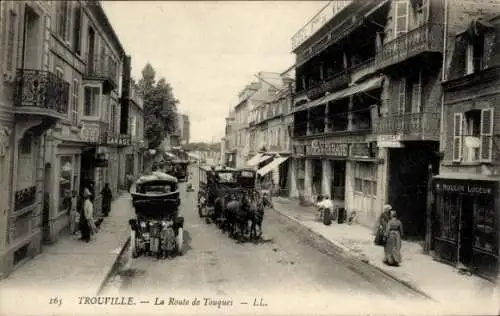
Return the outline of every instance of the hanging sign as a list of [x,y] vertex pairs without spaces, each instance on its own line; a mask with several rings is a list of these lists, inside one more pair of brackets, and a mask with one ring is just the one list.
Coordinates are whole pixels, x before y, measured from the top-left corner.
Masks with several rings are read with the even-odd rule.
[[330,141],[314,140],[308,145],[306,145],[306,156],[326,156],[343,157],[347,157],[349,153],[349,145],[345,143],[335,143]]

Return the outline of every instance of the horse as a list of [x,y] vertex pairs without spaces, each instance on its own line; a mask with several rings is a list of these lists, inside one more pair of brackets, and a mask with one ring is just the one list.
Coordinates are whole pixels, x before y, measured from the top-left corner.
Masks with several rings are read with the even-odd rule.
[[240,201],[233,196],[231,200],[227,204],[225,208],[226,216],[226,226],[228,230],[231,238],[232,237],[236,236],[236,230],[240,231],[239,232],[239,240],[242,241],[246,232],[248,231],[248,223],[251,218],[249,211],[250,202],[248,196],[243,196]]
[[[262,236],[262,226],[264,214],[264,209],[265,209],[262,197],[260,197],[258,193],[255,193],[252,198],[249,209],[251,220],[250,239],[259,238]],[[257,236],[257,225],[259,229],[259,233]]]

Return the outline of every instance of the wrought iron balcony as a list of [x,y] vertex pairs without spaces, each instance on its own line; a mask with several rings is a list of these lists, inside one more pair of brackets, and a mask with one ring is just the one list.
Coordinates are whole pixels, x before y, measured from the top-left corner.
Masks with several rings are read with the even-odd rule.
[[16,82],[14,92],[14,97],[15,113],[22,114],[48,116],[56,119],[60,119],[66,117],[68,113],[69,97],[69,90],[70,86],[67,82],[50,72],[42,70],[22,69],[17,69]]
[[402,141],[421,140],[425,140],[438,141],[440,134],[440,114],[433,112],[421,112],[419,113],[408,113],[389,116],[376,119],[375,124],[375,133],[379,135],[400,135]]
[[27,207],[35,203],[36,201],[36,186],[31,186],[31,187],[15,191],[15,210],[17,211]]
[[377,53],[375,62],[377,69],[382,69],[396,64],[426,52],[442,52],[442,26],[434,23],[426,23],[384,44],[380,52]]
[[84,79],[95,80],[103,81],[104,85],[103,93],[107,93],[117,87],[117,77],[118,63],[112,59],[110,55],[88,55],[87,53],[86,60],[87,62],[85,72],[83,77]]
[[338,88],[344,85],[347,85],[350,81],[350,76],[348,71],[343,71],[334,75],[321,82],[316,84],[312,87],[307,90],[307,97],[311,100],[316,99],[325,95],[325,93]]

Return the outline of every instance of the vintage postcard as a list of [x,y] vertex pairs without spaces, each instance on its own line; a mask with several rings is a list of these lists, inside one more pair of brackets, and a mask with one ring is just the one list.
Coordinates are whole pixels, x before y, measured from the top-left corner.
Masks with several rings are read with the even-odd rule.
[[0,315],[493,315],[500,315],[500,0],[215,1],[44,1],[2,0],[0,10]]

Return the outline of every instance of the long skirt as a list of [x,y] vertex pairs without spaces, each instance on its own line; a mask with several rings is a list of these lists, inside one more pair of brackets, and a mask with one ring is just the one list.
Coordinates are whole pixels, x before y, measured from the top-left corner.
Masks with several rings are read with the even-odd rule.
[[401,237],[399,231],[390,231],[387,237],[385,246],[384,247],[385,258],[384,262],[389,265],[398,265],[402,262],[401,253]]
[[90,241],[91,233],[91,228],[86,218],[82,215],[80,217],[79,227],[81,232],[82,237],[82,240],[86,241]]

